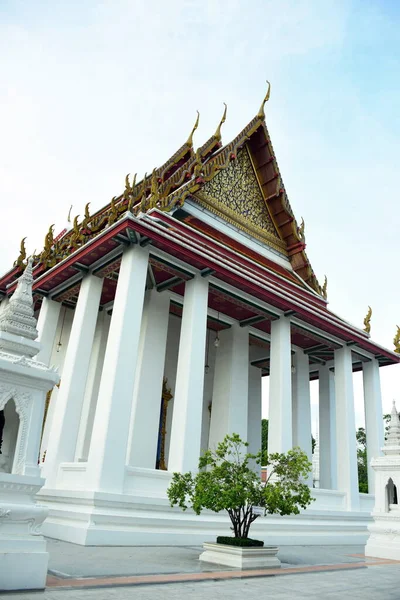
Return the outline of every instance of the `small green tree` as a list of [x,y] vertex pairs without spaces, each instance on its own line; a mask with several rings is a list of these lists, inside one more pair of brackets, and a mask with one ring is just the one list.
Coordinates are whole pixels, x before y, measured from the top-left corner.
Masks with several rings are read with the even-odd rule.
[[260,506],[266,514],[278,514],[283,515],[298,514],[301,508],[306,508],[312,501],[310,490],[303,480],[310,473],[311,465],[305,453],[297,447],[283,454],[273,453],[266,457],[268,477],[266,482],[262,482],[259,475],[250,465],[261,464],[262,451],[255,455],[246,452],[247,443],[243,442],[237,433],[225,437],[215,451],[207,450],[199,459],[199,472],[194,475],[190,472],[184,474],[174,473],[171,483],[167,491],[171,506],[177,505],[185,511],[189,506],[199,515],[204,508],[218,513],[223,510],[227,511],[232,524],[231,528],[235,538],[248,538],[250,526],[260,514],[253,509]]

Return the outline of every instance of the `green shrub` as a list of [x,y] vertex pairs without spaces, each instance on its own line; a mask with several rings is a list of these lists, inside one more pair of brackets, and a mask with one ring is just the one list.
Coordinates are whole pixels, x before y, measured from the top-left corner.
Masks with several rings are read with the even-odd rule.
[[264,542],[260,540],[256,540],[248,538],[238,538],[226,536],[218,536],[216,540],[218,544],[222,544],[226,545],[244,547],[264,547]]
[[246,452],[248,443],[241,440],[238,434],[227,435],[218,445],[216,451],[208,450],[200,457],[198,473],[174,473],[167,494],[172,506],[178,505],[183,511],[190,507],[199,515],[204,508],[217,513],[226,510],[231,521],[234,537],[239,539],[248,538],[250,526],[260,515],[277,514],[282,515],[299,514],[300,509],[305,509],[312,501],[310,489],[304,482],[311,470],[311,465],[306,454],[299,448],[294,448],[285,453],[273,453],[264,458],[268,473],[267,482],[262,482],[258,470],[254,467],[261,463],[261,451],[255,455]]

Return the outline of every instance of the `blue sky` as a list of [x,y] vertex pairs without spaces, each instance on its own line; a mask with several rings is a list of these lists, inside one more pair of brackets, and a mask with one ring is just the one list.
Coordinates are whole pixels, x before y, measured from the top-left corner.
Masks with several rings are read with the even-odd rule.
[[[82,213],[85,202],[92,201],[92,210],[103,205],[123,189],[125,173],[137,171],[139,178],[166,159],[186,140],[198,108],[202,117],[194,142],[200,145],[215,129],[227,101],[229,116],[222,132],[227,142],[255,115],[266,89],[265,79],[272,81],[271,98],[267,106],[267,124],[293,209],[306,223],[307,251],[318,278],[328,277],[328,293],[331,310],[361,326],[369,304],[373,307],[372,337],[391,348],[396,322],[400,325],[400,278],[397,271],[400,224],[398,173],[400,162],[400,3],[394,0],[279,0],[230,0],[149,0],[145,3],[122,0],[51,1],[5,0],[0,5],[0,194],[2,205],[0,270],[5,271],[17,256],[20,239],[26,235],[29,252],[40,248],[50,223],[62,229],[71,203],[74,214]],[[394,397],[400,401],[400,368],[382,369],[382,388],[386,410]],[[356,383],[358,418],[361,422],[360,386]]]

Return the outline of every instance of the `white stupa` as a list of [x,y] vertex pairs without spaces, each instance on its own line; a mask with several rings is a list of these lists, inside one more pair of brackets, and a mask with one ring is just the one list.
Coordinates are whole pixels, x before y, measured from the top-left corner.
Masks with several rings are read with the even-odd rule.
[[400,423],[394,400],[393,403],[390,425],[383,449],[383,456],[372,459],[371,465],[375,472],[375,504],[372,516],[374,520],[369,527],[370,535],[366,545],[365,554],[367,556],[400,560],[400,513],[398,501],[398,494],[400,490]]

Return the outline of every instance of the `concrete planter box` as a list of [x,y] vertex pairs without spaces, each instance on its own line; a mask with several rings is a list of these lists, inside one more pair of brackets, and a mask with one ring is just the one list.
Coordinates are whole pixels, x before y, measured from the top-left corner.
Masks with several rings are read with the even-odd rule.
[[241,570],[252,569],[279,568],[281,564],[280,560],[276,556],[278,552],[278,547],[274,546],[258,547],[245,547],[231,546],[223,544],[211,543],[203,543],[204,550],[199,559],[200,561],[227,566],[236,568]]

